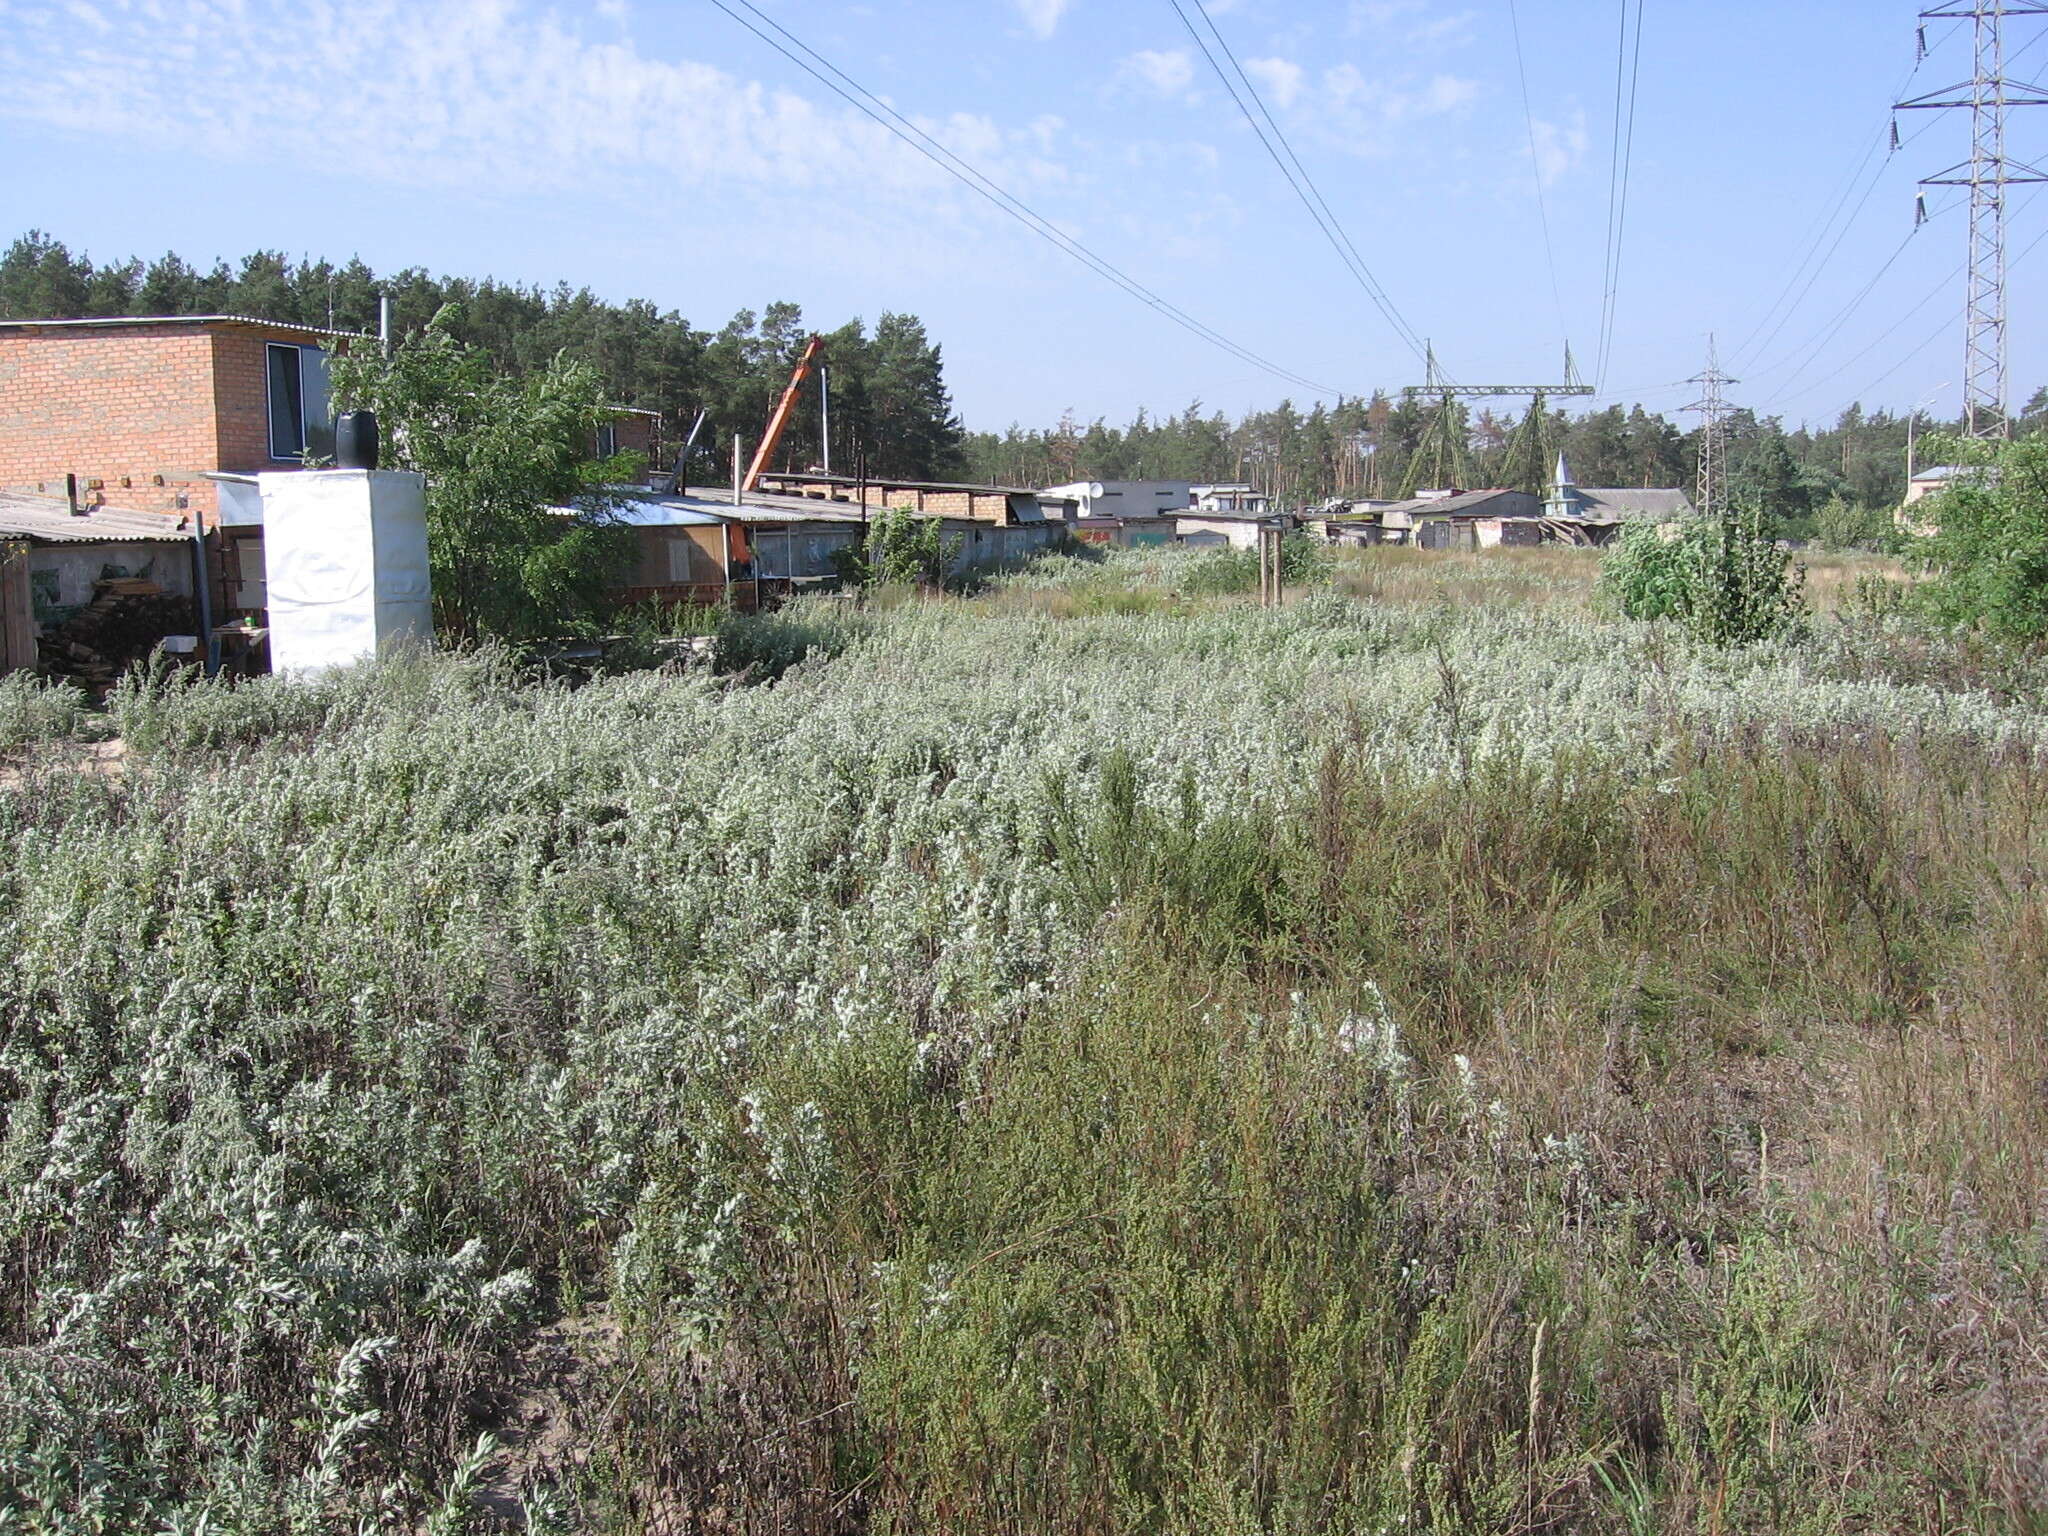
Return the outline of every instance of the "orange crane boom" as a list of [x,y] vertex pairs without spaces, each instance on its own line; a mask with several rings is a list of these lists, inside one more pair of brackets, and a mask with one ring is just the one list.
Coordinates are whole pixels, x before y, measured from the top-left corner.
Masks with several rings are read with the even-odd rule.
[[824,349],[823,335],[812,334],[792,374],[790,381],[770,419],[767,429],[742,483],[742,493],[753,491],[759,479],[766,470],[797,402],[801,387]]

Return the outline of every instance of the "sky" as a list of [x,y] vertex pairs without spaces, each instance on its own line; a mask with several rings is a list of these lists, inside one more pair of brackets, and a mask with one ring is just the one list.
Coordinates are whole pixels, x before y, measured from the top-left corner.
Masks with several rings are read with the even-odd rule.
[[[1238,412],[1420,382],[1419,337],[1460,382],[1544,382],[1560,375],[1565,342],[1608,398],[1676,412],[1716,337],[1734,404],[1818,426],[1848,405],[1959,408],[1966,222],[1953,190],[1929,194],[1929,221],[1914,228],[1914,182],[1968,157],[1966,113],[1901,113],[1902,149],[1888,152],[1889,104],[1968,76],[1968,32],[1937,24],[1916,72],[1914,0],[1645,0],[1611,337],[1604,347],[1622,0],[1207,0],[1208,12],[1395,316],[1394,324],[1325,239],[1165,0],[754,0],[760,12],[1130,280],[1279,371],[1276,375],[1191,333],[992,207],[705,0],[0,0],[0,239],[34,226],[101,260],[174,251],[199,264],[260,250],[591,290],[613,301],[640,297],[713,329],[742,309],[790,299],[821,329],[891,310],[917,313],[944,348],[949,386],[970,429],[1205,408]],[[2048,269],[2048,199],[2013,193],[2009,332],[2016,403],[2048,379],[2048,308],[2034,298]],[[2048,17],[2006,23],[2014,73],[2048,75]],[[2048,112],[2014,112],[2010,152],[2048,162]]]

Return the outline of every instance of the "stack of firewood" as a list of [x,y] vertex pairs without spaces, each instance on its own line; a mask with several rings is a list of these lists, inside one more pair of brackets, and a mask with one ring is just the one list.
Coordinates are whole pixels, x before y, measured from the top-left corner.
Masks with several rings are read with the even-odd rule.
[[97,581],[93,600],[52,632],[41,637],[39,644],[41,668],[46,675],[69,679],[95,691],[103,691],[132,663],[147,656],[166,634],[195,633],[194,607],[189,599],[169,594],[157,583],[136,577]]

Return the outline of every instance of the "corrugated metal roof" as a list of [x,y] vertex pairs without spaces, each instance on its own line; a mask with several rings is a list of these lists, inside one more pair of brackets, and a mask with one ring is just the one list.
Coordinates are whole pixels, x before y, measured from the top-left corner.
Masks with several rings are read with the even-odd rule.
[[340,330],[231,314],[64,318],[32,318],[0,319],[0,329],[33,328],[100,328],[179,324],[213,324],[230,323],[325,336],[361,338],[372,333]]
[[1684,490],[1657,488],[1598,488],[1574,487],[1568,492],[1578,503],[1583,516],[1592,521],[1608,521],[1632,518],[1667,518],[1691,515],[1695,510]]
[[[626,492],[613,510],[621,523],[638,527],[703,526],[733,522],[749,524],[858,523],[863,519],[858,505],[770,493],[749,493],[740,504],[733,504],[729,493],[667,495]],[[882,509],[870,508],[870,516],[877,516]]]
[[43,543],[184,542],[193,535],[189,520],[161,514],[120,510],[103,507],[73,515],[64,499],[0,492],[0,538],[23,538]]
[[1462,491],[1450,496],[1410,499],[1382,506],[1377,510],[1382,514],[1391,512],[1408,514],[1412,516],[1467,515],[1518,515],[1499,508],[1488,506],[1500,498],[1515,498],[1515,504],[1528,503],[1529,510],[1520,515],[1534,516],[1541,499],[1510,489],[1491,489],[1474,491]]
[[618,520],[632,526],[648,527],[665,526],[708,526],[721,524],[725,519],[693,506],[681,498],[647,498],[626,501],[613,509]]

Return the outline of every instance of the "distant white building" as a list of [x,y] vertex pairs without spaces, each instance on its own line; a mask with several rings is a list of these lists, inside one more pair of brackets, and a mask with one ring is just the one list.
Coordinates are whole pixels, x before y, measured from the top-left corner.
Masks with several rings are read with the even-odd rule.
[[1268,512],[1271,498],[1249,484],[1232,484],[1196,485],[1191,487],[1193,510],[1203,513],[1217,513],[1242,517],[1262,517]]
[[1911,505],[1928,496],[1948,489],[1960,478],[1971,471],[1961,466],[1929,466],[1917,470],[1909,477],[1904,498],[1904,505]]
[[1081,481],[1049,487],[1038,492],[1038,499],[1049,517],[1071,522],[1089,518],[1137,518],[1170,516],[1191,507],[1192,482],[1163,480],[1085,482]]

